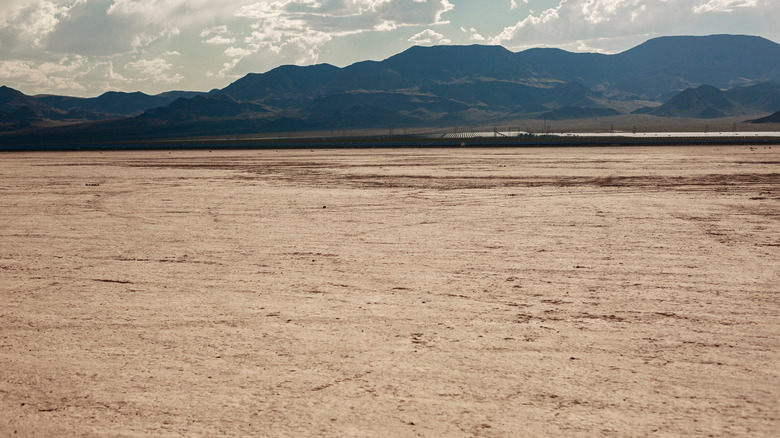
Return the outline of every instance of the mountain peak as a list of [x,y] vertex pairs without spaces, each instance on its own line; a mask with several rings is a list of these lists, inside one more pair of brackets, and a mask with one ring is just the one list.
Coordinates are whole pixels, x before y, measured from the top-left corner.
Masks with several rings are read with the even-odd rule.
[[388,58],[383,62],[393,62],[413,60],[426,62],[446,60],[448,63],[460,59],[464,60],[485,59],[489,59],[495,57],[510,57],[513,53],[504,47],[499,45],[483,45],[475,44],[473,45],[457,45],[413,46],[400,53]]
[[767,47],[780,46],[776,43],[763,37],[746,35],[714,34],[716,35],[692,36],[694,35],[678,36],[662,36],[651,39],[623,53],[638,51],[664,49],[676,51],[707,48],[720,49],[724,51],[734,47],[747,46],[762,46]]
[[448,52],[452,53],[457,52],[480,51],[491,50],[498,52],[505,52],[512,53],[507,49],[501,45],[479,44],[472,44],[468,45],[433,45],[429,46],[421,45],[413,45],[399,54],[420,52],[423,53]]
[[507,79],[517,75],[520,69],[512,52],[502,46],[490,45],[452,45],[440,46],[414,46],[381,62],[383,68],[396,72],[404,79],[418,84],[441,83],[447,83],[455,81],[471,80],[477,77],[488,77],[496,79]]
[[18,95],[23,95],[23,93],[15,89],[14,89],[4,85],[0,86],[0,93],[6,94],[7,95],[11,94]]
[[725,95],[720,89],[710,85],[702,85],[696,88],[689,88],[678,94],[669,101],[648,114],[665,117],[719,118],[727,115],[733,110],[734,105]]

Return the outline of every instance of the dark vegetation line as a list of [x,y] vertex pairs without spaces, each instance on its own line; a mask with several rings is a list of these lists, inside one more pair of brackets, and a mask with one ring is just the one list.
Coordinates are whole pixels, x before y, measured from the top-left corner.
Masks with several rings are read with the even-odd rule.
[[671,137],[667,138],[597,137],[569,137],[541,136],[502,138],[474,138],[465,140],[453,139],[434,139],[410,136],[392,138],[380,137],[364,137],[329,139],[221,140],[153,141],[82,144],[0,145],[0,152],[41,151],[117,150],[194,150],[215,149],[219,150],[232,149],[349,149],[372,148],[428,148],[531,147],[590,147],[631,146],[680,146],[741,145],[764,146],[780,145],[780,137]]

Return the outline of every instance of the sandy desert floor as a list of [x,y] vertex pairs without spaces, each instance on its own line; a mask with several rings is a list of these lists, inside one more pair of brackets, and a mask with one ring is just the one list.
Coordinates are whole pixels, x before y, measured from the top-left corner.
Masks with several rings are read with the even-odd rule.
[[716,147],[405,150],[94,152],[2,154],[0,160],[0,436],[616,436],[777,436],[780,418],[780,147]]

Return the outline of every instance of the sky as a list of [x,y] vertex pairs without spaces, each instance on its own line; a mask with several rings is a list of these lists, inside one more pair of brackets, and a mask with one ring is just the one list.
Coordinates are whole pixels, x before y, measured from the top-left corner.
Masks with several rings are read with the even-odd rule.
[[49,94],[91,97],[110,91],[140,91],[150,94],[173,90],[205,91],[224,87],[248,73],[262,73],[284,64],[310,65],[323,62],[342,67],[362,60],[383,60],[414,45],[462,44],[493,44],[517,51],[533,47],[554,47],[577,52],[618,53],[654,37],[676,35],[742,34],[757,35],[780,43],[780,0],[309,0],[3,0],[0,9],[0,83],[30,95]]

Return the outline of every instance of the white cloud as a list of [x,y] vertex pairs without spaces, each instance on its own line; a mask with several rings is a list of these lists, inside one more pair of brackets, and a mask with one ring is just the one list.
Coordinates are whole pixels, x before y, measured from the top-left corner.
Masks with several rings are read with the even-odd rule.
[[61,16],[57,25],[42,40],[43,49],[51,53],[80,55],[85,56],[110,56],[130,52],[141,46],[144,41],[153,41],[152,32],[162,31],[165,27],[158,29],[140,26],[135,20],[129,20],[119,17],[107,15],[106,11],[112,0],[82,0],[75,3],[68,11],[67,15]]
[[[247,2],[247,0],[222,0],[218,2],[210,0],[111,0],[111,4],[106,13],[109,16],[126,17],[146,26],[164,27],[173,26],[183,27],[196,26],[201,26],[205,23],[219,22],[232,15],[234,10]],[[94,0],[81,0],[85,1],[96,1]]]
[[617,16],[618,8],[622,7],[637,8],[641,0],[597,0],[585,2],[582,7],[583,18],[590,23],[596,24],[611,20]]
[[56,2],[45,0],[31,1],[27,0],[4,0],[2,9],[0,7],[0,27],[11,25],[26,32],[33,34],[45,33],[51,31],[59,21],[59,19],[69,11],[72,6],[59,4]]
[[654,36],[667,35],[729,33],[746,33],[750,34],[775,33],[769,16],[780,17],[780,1],[757,0],[560,0],[558,5],[539,12],[532,12],[526,17],[489,38],[490,43],[504,45],[512,49],[519,49],[537,46],[552,46],[575,50],[579,47],[590,47],[595,50],[608,51],[623,50]]
[[[449,23],[449,21],[444,21],[442,18],[443,14],[454,9],[454,5],[447,0],[441,0],[442,9],[438,11],[436,15],[436,19],[435,23],[438,24]],[[432,4],[435,0],[431,0]]]
[[693,8],[693,13],[699,14],[713,12],[732,12],[737,8],[753,8],[758,6],[758,0],[710,0],[707,2],[699,5]]
[[217,26],[202,30],[200,34],[200,37],[204,38],[213,35],[221,35],[229,32],[226,25],[219,25],[221,26]]
[[[63,18],[67,17],[72,5],[62,5],[55,2],[44,0],[33,1],[15,0],[5,0],[0,8],[0,56],[7,57],[15,56],[28,57],[33,57],[43,49],[43,42],[56,28]],[[38,58],[48,58],[45,54],[41,53]]]
[[236,41],[232,38],[229,38],[221,36],[220,34],[209,39],[204,41],[206,44],[219,45],[225,45],[234,43]]
[[[239,57],[231,60],[231,61],[223,63],[221,70],[217,74],[216,76],[222,78],[226,78],[228,77],[237,79],[239,75],[230,75],[231,72],[242,59],[243,58]],[[205,74],[208,76],[213,76],[214,74],[210,71]]]
[[160,58],[149,60],[141,60],[130,62],[125,65],[125,68],[138,71],[143,74],[153,76],[162,74],[171,68],[173,66],[165,60]]
[[460,27],[461,31],[465,33],[469,34],[469,40],[474,41],[485,41],[486,38],[484,37],[480,34],[478,32],[475,28],[466,29],[465,27]]
[[30,61],[0,61],[0,77],[17,82],[40,93],[47,92],[55,92],[61,89],[67,89],[75,86],[79,89],[83,88],[74,83],[71,83],[60,76],[46,71],[43,65],[39,66]]
[[[318,62],[320,48],[326,43],[336,38],[368,32],[388,32],[402,27],[411,26],[444,24],[442,15],[455,7],[447,0],[353,0],[349,1],[285,0],[275,0],[244,5],[235,11],[235,17],[250,20],[252,32],[244,38],[245,48],[255,53],[269,53],[297,64],[309,64]],[[450,43],[448,39],[441,39],[440,43]],[[236,67],[238,63],[234,62],[228,69]],[[222,73],[227,71],[223,66]]]
[[109,89],[120,89],[129,81],[123,76],[115,72],[111,61],[101,61],[95,62],[83,57],[78,56],[63,58],[55,62],[47,62],[39,63],[31,61],[0,61],[0,77],[7,81],[13,81],[16,87],[23,87],[28,94],[70,94],[93,95],[100,94]]
[[243,6],[236,11],[234,15],[237,17],[241,17],[253,19],[264,19],[276,17],[284,13],[284,9],[282,9],[292,1],[282,2],[277,1],[273,3],[263,2]]
[[387,31],[391,31],[397,29],[398,27],[397,23],[391,20],[382,20],[382,22],[374,26],[373,30],[383,32]]
[[251,54],[254,53],[250,50],[243,48],[230,47],[224,51],[225,55],[232,58],[242,58]]
[[408,41],[416,45],[425,45],[444,44],[448,44],[452,42],[448,39],[447,39],[441,34],[430,29],[427,29],[411,37]]
[[73,80],[81,84],[86,84],[86,92],[91,95],[98,95],[108,90],[129,91],[134,91],[127,88],[133,81],[115,71],[114,66],[112,61],[100,61],[90,65],[89,69],[78,73]]
[[139,76],[141,80],[151,80],[156,83],[162,83],[167,84],[180,82],[184,78],[181,74],[169,72],[174,66],[166,60],[161,58],[156,58],[149,60],[141,59],[141,60],[130,62],[125,65],[126,69],[135,71]]
[[162,29],[162,30],[156,33],[143,32],[137,35],[132,39],[131,46],[137,50],[146,47],[159,40],[165,38],[170,38],[178,35],[181,33],[180,28],[174,27]]

